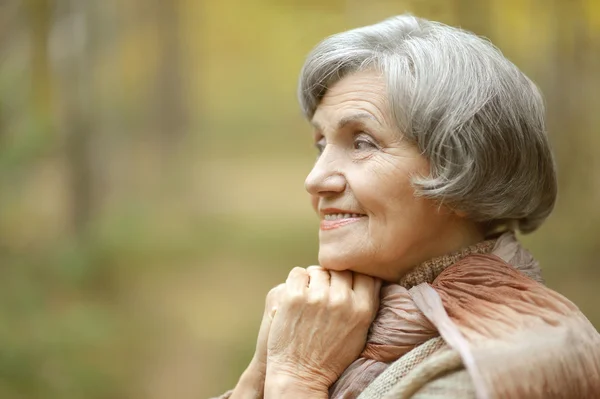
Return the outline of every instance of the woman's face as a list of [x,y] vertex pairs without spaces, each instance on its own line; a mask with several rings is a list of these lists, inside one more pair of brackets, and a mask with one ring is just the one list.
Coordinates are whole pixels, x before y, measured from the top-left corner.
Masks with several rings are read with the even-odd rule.
[[315,142],[320,154],[305,183],[306,189],[312,195],[313,205],[321,220],[319,235],[319,262],[323,267],[334,270],[350,270],[379,277],[389,281],[396,281],[412,267],[426,260],[463,247],[481,239],[473,224],[445,207],[423,198],[416,197],[410,178],[415,175],[427,176],[430,172],[428,162],[413,143],[409,142],[395,126],[389,109],[384,78],[375,72],[362,72],[345,77],[329,89],[315,112],[312,123],[315,128]]

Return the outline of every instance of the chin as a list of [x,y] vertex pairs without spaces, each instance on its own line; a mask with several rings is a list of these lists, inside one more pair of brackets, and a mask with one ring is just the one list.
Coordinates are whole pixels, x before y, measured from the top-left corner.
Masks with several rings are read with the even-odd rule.
[[326,269],[338,271],[353,270],[354,262],[350,261],[351,256],[342,256],[338,253],[330,253],[335,251],[322,250],[321,248],[318,255],[319,265]]
[[318,257],[319,265],[328,270],[341,271],[348,270],[354,272],[368,275],[392,282],[396,281],[401,277],[396,274],[397,268],[390,268],[390,265],[397,263],[390,259],[384,259],[372,256],[374,254],[366,254],[360,251],[351,251],[345,252],[338,247],[333,246],[329,247],[326,245],[320,247]]

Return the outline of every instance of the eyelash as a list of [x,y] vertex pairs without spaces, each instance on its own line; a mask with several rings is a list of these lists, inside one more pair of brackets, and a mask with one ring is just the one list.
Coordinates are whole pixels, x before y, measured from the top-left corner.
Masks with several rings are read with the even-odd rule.
[[315,146],[317,150],[319,156],[323,153],[325,146],[325,144],[321,142],[324,140],[322,139],[315,143]]
[[354,149],[359,150],[361,150],[361,148],[359,148],[361,144],[364,144],[368,146],[368,148],[364,148],[364,150],[371,149],[376,149],[377,147],[372,141],[364,139],[365,138],[356,138],[354,141]]
[[[353,142],[353,148],[356,150],[369,150],[376,149],[379,147],[373,141],[360,137],[356,135]],[[324,142],[324,138],[322,138],[314,144],[317,150],[319,155],[321,155],[325,148],[326,144]],[[368,147],[360,149],[361,145],[365,145]]]

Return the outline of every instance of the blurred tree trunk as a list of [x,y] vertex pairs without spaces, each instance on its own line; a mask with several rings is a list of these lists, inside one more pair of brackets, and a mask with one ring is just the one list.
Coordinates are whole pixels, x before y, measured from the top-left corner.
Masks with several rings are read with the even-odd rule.
[[582,0],[568,2],[555,0],[555,20],[558,47],[553,63],[556,67],[552,76],[553,92],[549,102],[551,124],[559,168],[559,178],[563,200],[578,206],[570,210],[571,218],[581,233],[581,237],[569,237],[572,246],[579,249],[578,254],[586,254],[580,261],[580,270],[595,273],[600,249],[596,240],[592,239],[591,246],[587,237],[598,237],[598,223],[600,219],[600,213],[592,211],[598,206],[598,185],[597,136],[592,133],[598,131],[598,113],[596,109],[598,102],[598,44],[593,39],[590,25],[586,21],[585,8]]
[[36,122],[46,126],[51,122],[52,112],[52,78],[49,55],[49,39],[52,22],[52,13],[54,4],[52,0],[29,0],[26,2],[31,38],[31,74],[32,90],[31,94],[32,104],[32,112]]
[[159,44],[159,61],[156,79],[157,88],[156,93],[155,112],[162,150],[166,152],[166,156],[170,159],[170,154],[182,140],[188,126],[189,117],[187,112],[182,64],[181,37],[181,0],[172,0],[168,1],[156,0],[156,22]]
[[80,237],[85,234],[92,216],[93,206],[93,183],[91,142],[94,126],[91,99],[91,79],[90,75],[92,50],[90,45],[91,29],[90,7],[92,3],[86,1],[68,0],[66,22],[69,26],[70,35],[61,39],[67,42],[62,44],[69,47],[69,57],[65,64],[64,88],[65,112],[63,123],[65,131],[65,156],[68,169],[71,204],[71,221],[74,233]]
[[[13,21],[18,18],[14,3],[9,4],[8,2],[2,3],[0,1],[0,65],[2,65],[8,52],[9,43],[9,39],[13,39],[19,33]],[[2,103],[0,103],[0,143],[6,132],[6,128],[8,117]]]
[[555,150],[560,167],[559,171],[563,191],[569,192],[571,184],[580,185],[582,177],[589,176],[589,171],[581,170],[588,162],[582,162],[588,155],[588,138],[584,133],[593,128],[585,122],[592,116],[592,110],[587,105],[584,94],[587,90],[586,85],[586,80],[591,78],[587,67],[589,58],[588,53],[592,51],[586,38],[586,26],[580,23],[584,20],[581,0],[566,2],[559,0],[553,0],[553,30],[555,34],[555,47],[547,71],[547,86],[550,90],[547,97],[549,107],[548,118],[549,126],[555,142]]

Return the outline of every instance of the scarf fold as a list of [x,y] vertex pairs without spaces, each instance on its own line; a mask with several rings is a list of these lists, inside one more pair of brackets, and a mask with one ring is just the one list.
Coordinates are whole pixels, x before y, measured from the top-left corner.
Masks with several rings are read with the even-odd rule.
[[385,285],[381,291],[379,311],[371,327],[365,348],[358,359],[349,366],[330,389],[330,398],[354,399],[392,363],[414,348],[430,339],[441,335],[448,345],[459,352],[480,399],[494,398],[591,397],[590,392],[600,392],[600,336],[576,307],[565,298],[542,285],[539,266],[529,252],[522,248],[512,233],[506,233],[494,241],[487,241],[453,254],[432,260],[416,267],[397,284]]

